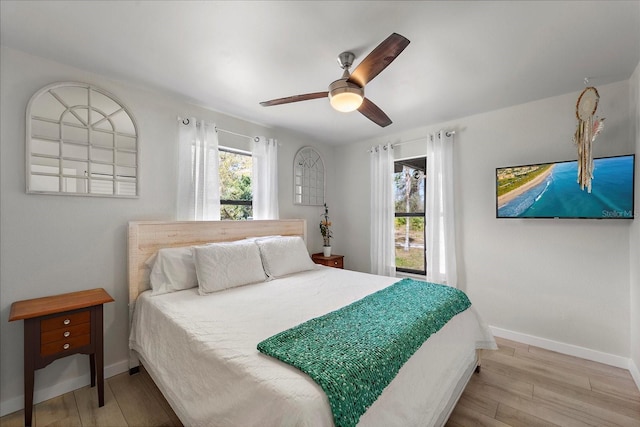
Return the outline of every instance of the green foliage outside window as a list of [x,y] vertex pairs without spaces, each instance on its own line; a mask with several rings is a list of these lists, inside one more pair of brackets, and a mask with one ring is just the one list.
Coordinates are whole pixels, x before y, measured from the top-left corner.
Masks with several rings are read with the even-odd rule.
[[424,217],[399,217],[395,219],[395,228],[403,227],[407,224],[407,218],[409,221],[410,229],[417,231],[424,231]]
[[[244,220],[252,218],[252,191],[251,186],[252,158],[250,155],[220,150],[219,155],[220,162],[219,167],[221,210],[221,220]],[[243,204],[230,204],[231,201],[245,203]]]

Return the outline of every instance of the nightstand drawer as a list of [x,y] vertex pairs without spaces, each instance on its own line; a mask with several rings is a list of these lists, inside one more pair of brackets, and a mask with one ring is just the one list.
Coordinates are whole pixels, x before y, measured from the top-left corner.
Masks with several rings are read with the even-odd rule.
[[58,341],[53,342],[45,344],[41,344],[41,351],[40,349],[41,356],[46,356],[74,350],[79,347],[85,346],[91,343],[91,336],[88,332],[87,334],[79,335]]
[[43,332],[78,325],[76,324],[86,323],[90,322],[90,310],[55,317],[46,319],[41,321],[41,331]]
[[322,262],[322,264],[328,266],[342,269],[343,267],[343,258],[341,257],[338,259],[333,259]]
[[324,265],[330,267],[342,269],[344,268],[344,255],[332,255],[326,258],[322,253],[318,253],[312,255],[313,262],[320,265]]
[[81,323],[76,325],[53,330],[44,332],[44,330],[41,334],[41,343],[42,345],[57,341],[63,340],[76,337],[76,336],[88,334],[90,333],[90,323]]

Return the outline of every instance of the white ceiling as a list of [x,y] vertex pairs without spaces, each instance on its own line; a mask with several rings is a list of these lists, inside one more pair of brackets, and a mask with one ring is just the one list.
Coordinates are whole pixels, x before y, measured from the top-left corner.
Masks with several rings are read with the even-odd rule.
[[[335,144],[358,141],[582,89],[585,76],[596,86],[628,79],[640,61],[640,1],[498,1],[394,2],[192,1],[1,1],[1,44],[139,85],[180,95],[197,104],[267,126],[287,128]],[[395,123],[383,129],[356,112],[344,114],[332,110],[326,98],[272,107],[261,107],[258,102],[308,92],[326,91],[328,84],[342,76],[335,57],[345,49],[356,53],[356,65],[376,46],[394,31],[405,36],[412,42],[392,64],[366,86],[366,96],[386,112]]]

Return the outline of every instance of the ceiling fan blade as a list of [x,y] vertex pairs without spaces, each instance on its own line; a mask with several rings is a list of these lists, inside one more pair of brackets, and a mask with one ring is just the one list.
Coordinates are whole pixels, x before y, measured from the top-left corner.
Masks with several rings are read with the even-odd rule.
[[365,97],[362,104],[358,109],[359,112],[372,121],[382,127],[386,127],[392,123],[391,119],[376,105],[371,101]]
[[260,102],[260,105],[265,106],[271,106],[284,104],[315,99],[328,97],[328,91],[318,92],[292,96],[270,100],[268,101]]
[[393,33],[373,50],[355,69],[351,74],[348,81],[357,84],[362,87],[372,80],[392,62],[408,45],[410,41],[401,35]]

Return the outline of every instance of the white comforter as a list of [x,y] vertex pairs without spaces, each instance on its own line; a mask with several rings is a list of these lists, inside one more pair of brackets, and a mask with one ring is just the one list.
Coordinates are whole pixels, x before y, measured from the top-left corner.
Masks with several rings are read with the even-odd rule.
[[[137,299],[129,346],[142,356],[159,387],[183,423],[188,426],[333,426],[333,421],[328,401],[322,389],[308,376],[295,368],[258,352],[255,346],[262,340],[305,321],[342,307],[399,280],[392,278],[318,266],[317,269],[268,282],[231,289],[206,296],[198,295],[197,288],[153,297],[147,291]],[[452,397],[458,395],[461,379],[475,365],[475,348],[495,348],[493,337],[472,307],[455,317],[419,349],[359,421],[361,426],[426,426],[442,423],[450,408]]]

